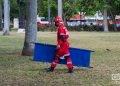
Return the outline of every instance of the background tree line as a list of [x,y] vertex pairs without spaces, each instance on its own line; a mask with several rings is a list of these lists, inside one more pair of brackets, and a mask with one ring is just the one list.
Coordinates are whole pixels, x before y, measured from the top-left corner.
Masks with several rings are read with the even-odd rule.
[[[101,11],[104,17],[104,20],[106,20],[105,18],[109,17],[108,16],[113,20],[114,26],[114,31],[117,31],[116,28],[115,16],[120,14],[120,9],[119,11],[120,5],[120,0],[63,0],[63,16],[64,20],[68,19],[74,15],[75,14],[79,12],[83,12],[85,16],[86,15],[94,15],[98,10]],[[38,0],[37,3],[37,14],[40,16],[48,17],[48,0]],[[13,18],[15,18],[19,16],[19,3],[18,1],[20,0],[9,0],[10,2],[10,19],[12,22]],[[51,18],[52,18],[56,16],[57,16],[57,4],[58,6],[57,0],[50,0],[50,14]],[[2,30],[2,26],[1,24],[4,14],[4,9],[3,11],[4,5],[4,0],[0,0],[0,30]],[[23,16],[25,20],[26,18],[26,0],[21,0],[22,2],[22,6]],[[104,24],[104,31],[108,32],[108,25]]]
[[[120,0],[63,0],[63,17],[68,18],[72,17],[75,13],[80,12],[84,12],[86,16],[87,15],[94,15],[96,12],[97,11],[99,10],[104,11],[102,10],[106,8],[108,10],[106,11],[111,11],[111,13],[109,12],[108,13],[109,17],[111,14],[112,13],[113,16],[118,15],[120,14],[120,9],[119,11],[120,5]],[[37,14],[40,16],[48,17],[48,0],[38,0],[37,3]],[[13,19],[14,17],[18,17],[19,11],[19,6],[17,1],[19,0],[10,0],[10,18]],[[57,16],[57,0],[50,0],[50,8],[51,12],[50,10],[51,17],[53,17]],[[24,16],[26,16],[26,11],[25,13],[26,9],[25,10],[26,6],[26,0],[22,0],[23,5],[22,3],[23,8],[22,11],[23,9]],[[2,1],[1,5],[2,3],[2,8],[4,8],[3,5],[3,1],[5,0],[0,0]],[[2,16],[4,13],[5,12],[2,12]]]

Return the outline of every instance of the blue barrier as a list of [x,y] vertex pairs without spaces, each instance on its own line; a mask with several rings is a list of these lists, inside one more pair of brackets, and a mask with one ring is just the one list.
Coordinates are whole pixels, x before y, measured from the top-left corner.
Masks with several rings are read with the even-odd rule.
[[[36,61],[47,62],[51,63],[53,59],[53,58],[55,55],[55,50],[56,46],[55,45],[45,44],[39,43],[35,43],[34,55],[33,60]],[[70,53],[71,55],[70,56],[72,60],[73,65],[75,66],[86,67],[90,67],[90,58],[91,52],[92,52],[94,51],[84,49],[74,48],[70,48]],[[66,64],[66,61],[62,60],[64,61],[59,62],[59,64]]]

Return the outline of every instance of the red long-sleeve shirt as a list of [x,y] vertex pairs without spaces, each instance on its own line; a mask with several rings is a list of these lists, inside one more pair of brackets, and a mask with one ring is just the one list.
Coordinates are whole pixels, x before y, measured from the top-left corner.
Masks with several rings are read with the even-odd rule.
[[62,45],[64,43],[60,36],[63,35],[64,35],[64,40],[67,41],[69,37],[69,34],[67,28],[63,25],[65,24],[60,24],[57,31],[57,41],[59,45]]

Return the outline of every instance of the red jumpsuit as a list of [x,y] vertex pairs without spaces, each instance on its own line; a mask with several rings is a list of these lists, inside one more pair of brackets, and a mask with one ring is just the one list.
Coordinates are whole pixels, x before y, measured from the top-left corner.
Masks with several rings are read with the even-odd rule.
[[[69,37],[68,31],[66,27],[62,24],[60,24],[58,28],[57,35],[57,45],[61,46],[59,47],[61,48],[56,49],[56,56],[53,61],[51,65],[52,68],[55,68],[57,64],[61,59],[65,59],[67,61],[67,65],[68,69],[72,69],[73,67],[72,62],[70,57],[69,46],[69,42],[67,41]],[[62,40],[60,36],[63,35],[64,35],[64,39],[65,41]]]

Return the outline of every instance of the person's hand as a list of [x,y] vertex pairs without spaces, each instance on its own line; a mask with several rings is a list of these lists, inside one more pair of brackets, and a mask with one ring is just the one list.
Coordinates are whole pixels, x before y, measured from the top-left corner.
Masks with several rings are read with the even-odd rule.
[[59,49],[60,47],[59,43],[56,47],[56,49]]

